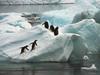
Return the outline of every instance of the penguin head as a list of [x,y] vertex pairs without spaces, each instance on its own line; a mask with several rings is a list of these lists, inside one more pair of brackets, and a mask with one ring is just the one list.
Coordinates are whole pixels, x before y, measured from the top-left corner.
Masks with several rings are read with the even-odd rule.
[[51,24],[50,28],[54,28],[53,24],[52,26]]
[[45,25],[49,23],[46,21],[41,25]]
[[52,24],[50,27],[50,30],[54,31],[54,26]]
[[36,39],[35,41],[37,41]]
[[60,29],[59,28],[58,25],[55,29],[56,30]]
[[28,47],[28,45],[25,46]]
[[37,40],[33,41],[35,42],[39,41]]

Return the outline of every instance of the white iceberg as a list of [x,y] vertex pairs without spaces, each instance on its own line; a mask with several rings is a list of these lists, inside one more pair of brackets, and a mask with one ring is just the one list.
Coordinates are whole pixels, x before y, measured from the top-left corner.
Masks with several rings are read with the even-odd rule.
[[78,34],[83,38],[86,45],[88,49],[89,50],[95,52],[97,52],[99,50],[100,46],[99,44],[100,38],[99,33],[100,35],[100,24],[96,23],[93,19],[85,19],[77,23],[68,25],[63,27],[62,27],[61,31],[63,32],[61,33],[73,33]]
[[89,67],[83,67],[80,69],[87,70],[91,70],[89,71],[93,70],[97,70],[97,66],[96,68],[95,64],[93,64]]
[[[43,27],[44,26],[38,25],[40,26],[35,26],[31,29],[23,31],[24,32],[16,33],[4,33],[0,35],[0,49],[4,54],[2,55],[2,52],[1,54],[2,56],[5,56],[5,58],[10,58],[9,61],[20,62],[27,61],[27,62],[44,61],[62,61],[60,60],[67,61],[74,50],[74,52],[78,51],[78,55],[81,57],[77,58],[78,59],[82,58],[85,53],[86,55],[86,50],[87,50],[85,46],[82,42],[82,40],[80,36],[76,34],[59,34],[58,36],[54,36],[53,33]],[[21,48],[20,50],[20,48],[26,45],[29,45],[29,50],[30,48],[30,43],[34,41],[34,40],[38,40],[38,45],[35,50],[34,49],[31,53],[31,51],[26,51],[24,54],[20,55]],[[79,46],[78,48],[79,43],[80,44],[80,49]],[[81,52],[81,51],[83,52],[83,56]],[[77,40],[76,41],[76,42],[73,41]],[[77,56],[73,57],[76,58],[76,57]],[[82,43],[80,43],[78,42],[81,42]],[[80,50],[81,47],[82,49]],[[7,40],[4,40],[5,39]],[[75,47],[77,48],[74,48]],[[74,56],[74,53],[73,54]]]
[[[100,24],[95,22],[97,22],[96,18],[97,19],[98,19],[95,14],[100,10],[93,5],[92,4],[92,0],[91,2],[84,0],[85,1],[80,0],[76,0],[77,5],[67,8],[69,9],[58,10],[46,12],[42,14],[41,19],[43,21],[47,20],[52,24],[56,26],[59,26],[59,35],[55,36],[54,35],[50,30],[44,28],[41,24],[33,27],[29,24],[25,18],[21,17],[22,14],[15,13],[11,13],[9,16],[9,13],[5,14],[0,14],[0,26],[1,24],[0,31],[0,61],[22,62],[26,62],[45,61],[65,61],[72,60],[70,61],[74,63],[78,63],[82,62],[83,58],[83,56],[90,52],[98,52],[98,51],[100,48],[99,41],[100,43]],[[31,44],[34,40],[38,40],[37,42],[38,46],[32,51],[30,51],[31,49]],[[26,50],[25,53],[21,54],[20,55],[21,49],[21,47],[26,46],[26,45],[30,46],[28,47],[29,51]]]

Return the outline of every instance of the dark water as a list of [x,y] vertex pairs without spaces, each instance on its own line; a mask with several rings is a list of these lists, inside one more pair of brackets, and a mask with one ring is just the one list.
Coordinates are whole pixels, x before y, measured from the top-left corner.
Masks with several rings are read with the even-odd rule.
[[78,67],[73,67],[67,63],[20,63],[22,64],[18,63],[20,64],[16,63],[17,64],[13,63],[3,63],[5,64],[0,64],[0,75],[100,75],[100,74],[99,70],[94,71],[96,70],[83,70]]
[[100,75],[100,59],[99,61],[100,55],[98,54],[91,54],[93,55],[89,55],[90,59],[88,62],[90,63],[86,64],[84,64],[88,66],[92,63],[94,63],[96,65],[97,69],[98,70],[87,70],[81,69],[81,67],[79,65],[77,66],[78,65],[74,66],[68,64],[70,63],[66,62],[58,62],[60,63],[56,62],[51,62],[53,63],[45,62],[31,63],[0,63],[0,75]]

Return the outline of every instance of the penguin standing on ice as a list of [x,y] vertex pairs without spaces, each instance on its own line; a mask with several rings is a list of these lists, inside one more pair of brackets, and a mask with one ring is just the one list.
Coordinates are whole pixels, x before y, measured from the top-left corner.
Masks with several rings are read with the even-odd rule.
[[53,25],[52,26],[51,24],[50,29],[53,33],[54,31],[55,30]]
[[37,46],[37,40],[36,40],[30,44],[32,44],[32,46],[31,51],[35,49],[35,46]]
[[59,27],[56,27],[54,30],[54,34],[55,36],[59,34],[59,30],[58,32]]
[[48,29],[49,28],[49,24],[46,20],[42,25],[44,25],[44,27]]
[[24,53],[26,48],[28,51],[29,49],[27,47],[29,46],[27,45],[23,47],[21,47],[21,51],[20,54]]

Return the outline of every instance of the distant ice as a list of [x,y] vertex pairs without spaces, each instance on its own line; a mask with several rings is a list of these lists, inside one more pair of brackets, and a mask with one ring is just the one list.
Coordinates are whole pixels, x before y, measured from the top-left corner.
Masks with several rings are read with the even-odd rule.
[[46,21],[44,20],[49,20],[51,24],[52,24],[56,26],[63,26],[69,24],[78,22],[84,19],[92,19],[94,17],[95,13],[96,13],[100,10],[97,8],[96,7],[96,6],[92,4],[91,0],[75,0],[76,4],[72,6],[65,9],[60,10],[48,11],[43,13],[41,19],[41,20]]
[[80,69],[89,70],[97,70],[96,66],[94,65],[96,64],[93,64],[89,67],[83,67]]
[[46,4],[59,3],[74,3],[76,1],[74,0],[0,0],[0,4]]
[[18,32],[25,29],[30,29],[32,27],[31,24],[28,23],[25,19],[26,18],[21,17],[21,14],[19,13],[1,13],[0,16],[0,33],[8,32],[6,33]]

